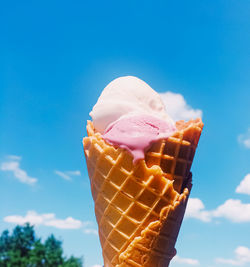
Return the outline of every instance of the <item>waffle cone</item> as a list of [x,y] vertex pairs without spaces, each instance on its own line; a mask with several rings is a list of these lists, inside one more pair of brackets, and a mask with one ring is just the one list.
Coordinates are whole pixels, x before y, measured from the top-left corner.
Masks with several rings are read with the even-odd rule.
[[203,125],[202,120],[198,119],[186,123],[182,121],[176,122],[177,132],[166,140],[159,140],[145,153],[145,160],[139,160],[134,166],[132,157],[126,150],[114,147],[106,143],[100,134],[95,131],[91,122],[88,122],[87,128],[88,136],[83,139],[84,150],[91,184],[92,195],[95,202],[95,212],[99,230],[99,236],[102,248],[105,267],[167,267],[170,261],[176,253],[175,244],[184,214],[191,187],[191,176],[190,169]]

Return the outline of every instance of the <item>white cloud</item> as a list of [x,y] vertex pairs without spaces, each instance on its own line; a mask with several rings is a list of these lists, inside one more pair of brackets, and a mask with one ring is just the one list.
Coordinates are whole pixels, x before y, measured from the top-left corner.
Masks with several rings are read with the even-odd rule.
[[235,259],[231,259],[217,258],[215,259],[216,263],[220,263],[229,265],[240,266],[246,266],[246,263],[250,263],[250,249],[246,247],[242,246],[240,246],[236,248],[234,252],[235,252]]
[[205,207],[203,203],[200,199],[196,198],[190,198],[188,201],[187,207],[185,215],[186,218],[190,217],[191,218],[195,218],[205,222],[207,222],[211,221],[211,214],[210,212],[205,210]]
[[3,219],[5,222],[17,224],[22,225],[28,222],[32,225],[40,225],[54,227],[60,229],[82,229],[83,233],[88,234],[98,235],[98,232],[95,228],[90,225],[94,224],[90,221],[82,221],[75,219],[71,217],[68,217],[64,219],[58,219],[54,213],[51,213],[39,214],[35,211],[28,211],[26,215],[25,216],[15,215],[7,216]]
[[79,170],[71,171],[64,171],[64,172],[57,170],[54,171],[55,173],[56,174],[64,179],[69,181],[73,179],[72,178],[71,176],[80,176],[81,174]]
[[239,193],[246,194],[250,195],[250,173],[248,174],[247,174],[236,189],[236,192]]
[[242,200],[232,199],[228,199],[225,203],[219,206],[216,210],[212,211],[212,216],[215,217],[223,217],[233,222],[239,223],[242,222],[250,222],[250,204],[245,204],[240,201]]
[[250,149],[250,128],[248,128],[247,132],[243,134],[241,134],[238,136],[238,140],[240,144],[244,145],[246,148]]
[[171,261],[178,263],[190,265],[200,265],[199,261],[195,259],[187,258],[182,258],[177,255],[173,258],[173,260]]
[[50,220],[46,222],[45,223],[46,226],[52,226],[56,228],[63,229],[77,229],[81,228],[82,224],[82,222],[71,217],[67,217],[67,218],[63,220],[61,219],[56,219]]
[[175,121],[180,120],[185,120],[194,119],[202,116],[202,111],[199,109],[194,109],[186,103],[186,101],[182,95],[181,94],[177,94],[169,91],[170,92],[160,93],[160,95],[166,107],[167,112]]
[[57,219],[54,213],[40,214],[39,214],[35,211],[28,211],[26,215],[25,216],[15,215],[7,216],[3,219],[5,222],[23,225],[24,224],[28,222],[33,225],[39,225],[50,226],[61,229],[78,229],[82,227],[83,223],[79,220],[77,220],[71,217],[67,217],[66,219]]
[[235,199],[229,199],[224,202],[224,203],[213,210],[206,210],[204,205],[202,201],[200,199],[196,198],[190,198],[188,202],[186,212],[185,214],[185,218],[193,218],[198,219],[204,222],[208,222],[212,221],[213,218],[223,218],[227,219],[232,222],[239,223],[250,222],[250,204],[246,203],[242,203],[241,200]]
[[101,265],[94,265],[91,267],[104,267]]
[[9,161],[2,162],[0,166],[0,170],[4,171],[8,171],[12,172],[15,177],[16,178],[21,182],[30,185],[34,185],[37,181],[39,179],[32,177],[30,177],[25,170],[21,169],[20,167],[20,163],[21,157],[13,155],[9,155],[8,157]]

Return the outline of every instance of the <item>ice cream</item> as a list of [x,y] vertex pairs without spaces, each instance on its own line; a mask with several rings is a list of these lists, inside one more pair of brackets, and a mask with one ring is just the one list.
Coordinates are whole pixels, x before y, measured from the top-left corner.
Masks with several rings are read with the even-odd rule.
[[115,146],[118,146],[127,150],[133,155],[133,162],[136,163],[140,159],[144,159],[145,153],[150,146],[155,142],[160,139],[164,138],[166,139],[176,131],[176,127],[171,123],[167,121],[148,114],[130,114],[132,115],[123,116],[114,122],[109,125],[104,132],[103,137],[107,142]]
[[88,136],[83,138],[83,144],[91,186],[91,190],[95,206],[95,214],[97,220],[105,267],[168,267],[172,258],[176,255],[175,245],[192,185],[192,176],[190,169],[203,126],[201,119],[174,122],[167,114],[158,94],[144,82],[137,78],[129,76],[119,78],[110,83],[104,90],[90,114],[93,120],[87,122],[87,130]]
[[124,76],[116,79],[107,85],[104,89],[96,104],[90,114],[92,118],[95,129],[102,134],[102,137],[109,143],[113,145],[118,146],[127,150],[133,155],[135,164],[139,159],[143,159],[145,155],[145,151],[149,148],[152,143],[162,138],[168,138],[176,129],[174,122],[166,112],[165,107],[159,95],[148,85],[143,81],[138,78],[131,76]]
[[173,125],[174,125],[174,121],[169,117],[165,110],[165,107],[159,95],[148,85],[143,81],[138,78],[131,76],[126,76],[115,79],[111,82],[105,87],[93,109],[90,113],[95,128],[98,132],[103,133],[110,123],[114,122],[122,116],[127,115],[131,113],[148,114],[155,116],[164,120]]

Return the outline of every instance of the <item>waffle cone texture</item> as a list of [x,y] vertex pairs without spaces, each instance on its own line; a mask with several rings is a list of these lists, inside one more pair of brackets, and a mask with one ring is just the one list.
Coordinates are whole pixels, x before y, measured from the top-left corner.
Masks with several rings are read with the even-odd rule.
[[92,122],[88,121],[87,127],[88,137],[83,138],[83,143],[91,186],[92,195],[95,203],[95,213],[99,229],[99,236],[102,248],[105,267],[167,267],[176,253],[175,245],[184,214],[187,202],[192,185],[192,177],[190,170],[193,159],[203,126],[201,119],[186,122],[180,121],[176,123],[177,131],[168,138],[155,142],[145,154],[145,159],[133,164],[133,158],[126,150],[112,146],[105,142],[100,133],[95,132]]

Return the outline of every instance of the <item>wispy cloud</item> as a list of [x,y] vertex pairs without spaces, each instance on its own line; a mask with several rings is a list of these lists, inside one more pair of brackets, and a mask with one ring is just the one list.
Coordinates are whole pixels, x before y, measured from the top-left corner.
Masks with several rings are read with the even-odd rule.
[[89,228],[85,228],[87,229],[83,229],[83,232],[86,234],[91,234],[98,235],[98,231],[95,229]]
[[174,262],[183,264],[188,265],[192,265],[196,266],[201,264],[200,263],[197,259],[187,258],[182,258],[177,255],[173,258],[172,262],[173,261]]
[[39,214],[35,211],[28,211],[26,215],[25,216],[15,215],[7,216],[3,219],[5,222],[23,225],[23,224],[28,223],[29,223],[33,225],[40,225],[49,226],[61,229],[78,229],[82,227],[83,223],[79,220],[75,219],[71,217],[67,217],[66,219],[58,219],[54,213]]
[[220,264],[224,264],[228,265],[239,266],[243,264],[239,261],[231,259],[217,258],[215,259],[216,263]]
[[83,233],[85,234],[89,234],[98,235],[98,231],[92,226],[94,224],[90,221],[86,221],[83,225]]
[[236,248],[234,252],[235,252],[235,259],[231,259],[217,258],[215,259],[216,263],[220,264],[224,264],[236,266],[250,266],[245,264],[250,263],[250,249],[246,247],[242,246],[240,246]]
[[239,135],[238,138],[239,143],[243,145],[247,148],[250,149],[250,127],[249,127],[246,133],[242,134]]
[[80,176],[81,174],[79,170],[71,171],[64,171],[64,172],[57,170],[56,170],[53,172],[62,178],[66,180],[70,181],[72,180],[72,176]]
[[170,92],[160,93],[160,95],[166,107],[167,112],[175,121],[180,120],[185,120],[194,119],[202,116],[202,111],[199,109],[194,109],[190,106],[187,103],[183,96],[184,95],[174,93],[169,91]]
[[91,267],[104,267],[101,265],[94,265]]
[[8,160],[1,163],[0,168],[1,171],[8,171],[13,173],[14,177],[20,181],[21,182],[29,185],[33,185],[39,180],[36,178],[32,177],[28,175],[26,171],[20,168],[20,165],[21,157],[13,155],[9,155],[8,157],[7,155]]
[[246,175],[240,183],[238,187],[237,185],[236,192],[239,193],[246,194],[250,195],[250,173]]
[[13,155],[7,155],[6,157],[11,160],[16,160],[17,161],[21,160],[21,156]]
[[224,202],[224,203],[213,210],[206,210],[204,205],[202,201],[200,199],[196,198],[190,198],[187,207],[185,218],[193,218],[198,219],[205,222],[209,222],[213,220],[211,219],[218,218],[223,218],[227,219],[232,222],[237,223],[239,223],[250,222],[250,204],[242,203],[241,200],[235,199],[229,199]]

